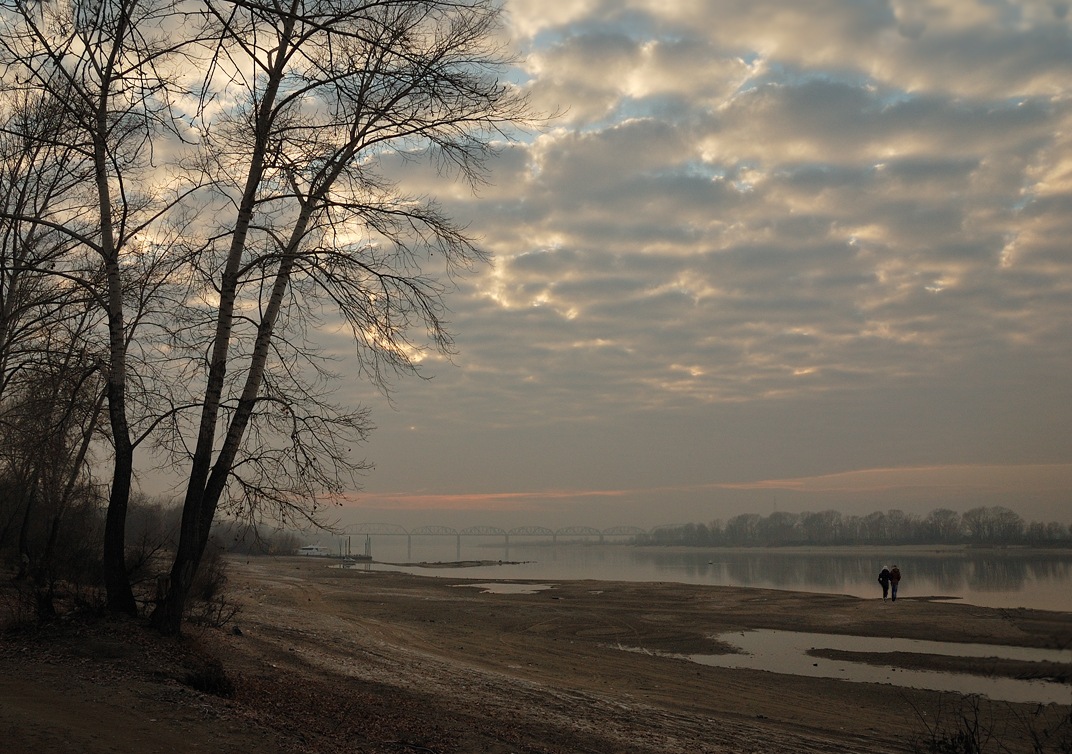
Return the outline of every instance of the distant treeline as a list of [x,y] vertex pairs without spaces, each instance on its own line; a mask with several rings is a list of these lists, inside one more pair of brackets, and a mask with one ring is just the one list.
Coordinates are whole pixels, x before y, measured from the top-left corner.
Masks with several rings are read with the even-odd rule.
[[945,508],[935,509],[924,517],[899,510],[878,511],[862,516],[842,514],[834,510],[799,513],[775,511],[768,516],[752,513],[740,514],[727,520],[660,527],[637,537],[637,543],[648,545],[737,546],[848,545],[865,544],[948,544],[1072,546],[1072,526],[1055,522],[1028,522],[1008,508],[983,506],[961,513]]

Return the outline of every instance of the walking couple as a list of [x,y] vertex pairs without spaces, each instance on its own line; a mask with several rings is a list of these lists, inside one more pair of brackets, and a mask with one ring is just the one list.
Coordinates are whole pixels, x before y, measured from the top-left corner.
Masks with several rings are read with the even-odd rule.
[[878,581],[882,588],[883,600],[886,600],[888,595],[892,592],[892,602],[897,600],[898,585],[901,578],[901,574],[898,567],[895,563],[891,568],[883,566],[878,576]]

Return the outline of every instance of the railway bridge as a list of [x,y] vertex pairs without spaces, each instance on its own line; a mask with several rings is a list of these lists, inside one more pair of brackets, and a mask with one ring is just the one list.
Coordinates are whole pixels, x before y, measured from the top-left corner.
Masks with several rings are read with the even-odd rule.
[[627,542],[648,531],[636,526],[615,526],[603,529],[586,526],[569,526],[556,529],[540,526],[521,526],[508,529],[491,526],[474,526],[458,529],[449,526],[433,525],[420,526],[409,529],[396,524],[374,523],[363,523],[345,527],[341,533],[347,540],[347,552],[350,552],[349,539],[354,536],[365,537],[365,554],[371,555],[371,537],[406,537],[407,559],[412,559],[414,537],[450,537],[455,540],[457,559],[461,559],[462,538],[501,539],[507,554],[512,541],[548,541],[553,545],[563,541],[587,541],[600,544]]

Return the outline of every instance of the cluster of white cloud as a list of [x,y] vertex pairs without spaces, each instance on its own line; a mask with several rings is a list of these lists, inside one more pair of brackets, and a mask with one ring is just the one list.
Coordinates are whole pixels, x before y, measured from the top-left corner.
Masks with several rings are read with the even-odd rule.
[[[436,383],[407,388],[400,409],[434,430],[429,456],[451,432],[461,446],[495,427],[540,463],[522,463],[506,449],[482,447],[509,471],[484,475],[479,486],[540,486],[538,467],[562,466],[565,455],[586,459],[565,477],[571,484],[605,487],[619,477],[646,478],[633,463],[646,442],[666,446],[650,456],[665,461],[648,478],[686,475],[698,482],[922,463],[1068,462],[1072,307],[1072,20],[1068,2],[952,0],[731,0],[591,0],[566,3],[508,0],[509,36],[523,60],[516,76],[544,112],[562,112],[543,131],[504,149],[480,194],[434,186],[452,214],[467,220],[496,258],[494,269],[468,280],[451,300],[461,352],[455,368],[435,368]],[[460,452],[429,464],[429,477],[444,482],[460,466],[454,490],[475,485],[472,470],[488,460],[479,453],[468,470]],[[786,451],[802,443],[795,456],[760,463],[753,458],[764,448]],[[435,185],[411,168],[403,176],[418,188]]]

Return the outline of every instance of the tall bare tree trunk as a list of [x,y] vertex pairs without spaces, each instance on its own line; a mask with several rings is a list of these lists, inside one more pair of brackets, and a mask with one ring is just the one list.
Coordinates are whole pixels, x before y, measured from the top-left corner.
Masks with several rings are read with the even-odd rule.
[[[109,611],[136,615],[137,607],[126,568],[125,549],[125,527],[133,470],[133,451],[126,405],[127,365],[127,349],[124,319],[123,281],[113,222],[108,146],[105,140],[109,131],[110,93],[107,87],[102,87],[96,111],[96,125],[93,136],[95,178],[99,203],[100,233],[100,252],[105,262],[108,288],[109,372],[107,376],[108,409],[113,441],[114,463],[103,547],[103,573]],[[122,45],[126,27],[127,16],[121,15],[116,32],[116,51]],[[110,79],[114,59],[110,59],[106,80]]]
[[[179,634],[189,591],[209,540],[212,522],[244,435],[261,387],[276,321],[289,283],[294,264],[294,255],[287,255],[281,263],[276,275],[271,297],[260,324],[245,385],[219,453],[203,485],[189,487],[185,501],[179,541],[167,591],[164,598],[153,613],[152,622],[161,631],[168,634]],[[308,221],[308,214],[304,212],[293,235],[300,239]]]
[[[103,546],[103,575],[107,597],[107,606],[110,611],[134,615],[138,611],[126,566],[125,547],[126,519],[133,473],[133,451],[126,411],[126,347],[123,321],[122,292],[119,266],[116,261],[108,264],[109,272],[109,322],[110,360],[107,387],[108,409],[113,445],[114,460]],[[107,195],[103,194],[102,204],[106,203]],[[106,237],[111,235],[109,226]]]
[[103,548],[103,573],[107,597],[107,606],[110,611],[134,615],[137,611],[137,605],[130,582],[126,566],[125,549],[125,530],[133,463],[129,440],[125,449],[116,448],[110,496],[107,512]]
[[[198,435],[186,492],[179,540],[167,590],[151,616],[152,624],[163,633],[176,635],[180,631],[187,596],[207,544],[215,511],[226,480],[226,476],[214,495],[208,490],[214,467],[213,460],[216,428],[226,375],[241,262],[263,175],[268,142],[276,99],[286,66],[290,37],[297,19],[297,13],[290,13],[283,22],[279,48],[269,75],[264,95],[257,108],[254,144],[223,274],[210,367]],[[218,458],[215,468],[219,470],[221,462]]]

